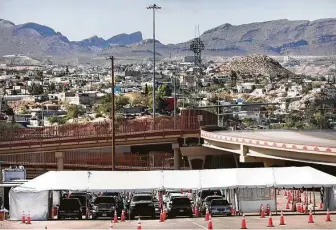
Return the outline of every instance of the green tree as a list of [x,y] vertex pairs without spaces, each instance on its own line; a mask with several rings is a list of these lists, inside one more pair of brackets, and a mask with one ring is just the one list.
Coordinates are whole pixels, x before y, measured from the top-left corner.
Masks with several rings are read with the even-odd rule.
[[115,82],[121,82],[122,81],[122,77],[118,75],[115,77]]
[[48,121],[53,124],[56,123],[60,125],[61,124],[65,124],[67,119],[65,118],[67,117],[52,116],[50,117],[48,117]]
[[172,89],[166,84],[162,84],[164,85],[159,86],[157,90],[159,95],[163,98],[164,97],[171,96],[172,93]]
[[44,90],[43,92],[43,88],[42,85],[37,84],[33,83],[32,84],[28,89],[29,92],[33,95],[38,95],[43,94]]
[[321,129],[327,128],[327,123],[328,119],[323,113],[319,111],[320,112],[317,112],[314,116],[315,122],[318,128]]
[[75,105],[70,105],[67,109],[67,118],[70,119],[76,119],[80,116],[84,114],[84,110],[81,106]]
[[[112,108],[112,94],[107,94],[101,98],[99,106],[96,107],[96,112],[99,113],[107,115],[111,114]],[[118,95],[120,96],[115,96],[115,108],[117,111],[119,110],[128,104],[129,104],[129,98],[122,95]]]
[[122,108],[129,104],[129,100],[130,102],[129,98],[122,95],[117,96],[115,98],[115,102],[116,110],[118,110],[118,111]]

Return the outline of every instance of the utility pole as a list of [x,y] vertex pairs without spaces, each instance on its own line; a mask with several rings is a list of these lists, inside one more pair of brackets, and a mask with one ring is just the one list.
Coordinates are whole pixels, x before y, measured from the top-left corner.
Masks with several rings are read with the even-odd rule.
[[161,9],[161,7],[160,7],[155,4],[150,6],[146,8],[149,9],[153,11],[153,94],[153,126],[155,130],[155,119],[156,107],[155,105],[156,99],[155,95],[156,87],[155,68],[156,64],[156,57],[155,40],[155,11]]
[[172,79],[174,79],[174,129],[176,129],[176,109],[177,105],[175,104],[177,104],[176,89],[176,76]]
[[112,84],[111,89],[112,93],[111,98],[111,102],[112,106],[111,111],[112,129],[112,150],[111,154],[112,160],[112,171],[115,171],[115,158],[116,160],[115,153],[115,101],[114,103],[115,99],[114,91],[115,87],[114,78],[114,57],[112,56],[107,59],[111,60],[111,76]]

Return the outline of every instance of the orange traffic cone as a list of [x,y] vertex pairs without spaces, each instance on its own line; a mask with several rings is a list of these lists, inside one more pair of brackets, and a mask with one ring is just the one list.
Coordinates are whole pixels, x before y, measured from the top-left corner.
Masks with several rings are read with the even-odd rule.
[[117,223],[118,222],[118,218],[116,210],[115,210],[114,214],[113,223]]
[[160,215],[159,223],[160,222],[164,222],[163,217],[163,212],[161,210]]
[[327,209],[326,223],[327,222],[331,222],[331,219],[329,209]]
[[209,215],[208,228],[208,230],[212,230],[213,228],[211,217],[211,215]]
[[247,229],[246,218],[245,220],[245,215],[243,214],[241,226],[241,229]]
[[24,225],[25,221],[25,214],[23,210],[22,218],[22,222]]
[[306,213],[307,209],[306,205],[302,205],[302,210],[301,208],[302,213]]
[[287,202],[286,205],[286,209],[290,209],[289,204],[289,202]]
[[198,207],[195,207],[195,216],[198,217],[199,217],[199,212]]
[[281,210],[280,220],[280,224],[278,225],[285,225],[284,216],[283,217],[283,213]]
[[121,217],[121,221],[124,222],[125,220],[125,212],[126,211],[122,210]]
[[261,211],[260,218],[265,218],[265,212],[263,206],[261,206]]
[[272,218],[271,213],[269,216],[268,223],[267,227],[274,227]]
[[167,213],[165,208],[163,211],[163,219],[166,220],[167,218]]
[[113,228],[112,222],[110,222],[109,230],[112,230]]
[[26,224],[31,224],[31,220],[30,213],[29,211],[28,214]]
[[309,216],[308,223],[314,223],[313,218],[312,212],[310,209]]
[[209,212],[208,207],[206,210],[205,221],[208,221],[209,219]]
[[141,230],[141,223],[140,218],[139,216],[138,221],[137,230]]
[[299,204],[299,211],[297,212],[302,213],[303,213],[303,205],[301,204]]

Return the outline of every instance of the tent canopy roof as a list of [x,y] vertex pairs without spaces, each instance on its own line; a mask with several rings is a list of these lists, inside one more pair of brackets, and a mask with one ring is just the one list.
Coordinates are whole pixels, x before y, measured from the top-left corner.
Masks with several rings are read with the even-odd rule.
[[14,189],[16,192],[25,191],[67,190],[98,191],[147,191],[165,189],[196,189],[227,188],[239,188],[272,187],[299,188],[303,187],[307,188],[312,187],[330,187],[336,185],[336,177],[325,173],[310,167],[281,167],[277,168],[244,168],[222,169],[198,170],[150,171],[50,171]]

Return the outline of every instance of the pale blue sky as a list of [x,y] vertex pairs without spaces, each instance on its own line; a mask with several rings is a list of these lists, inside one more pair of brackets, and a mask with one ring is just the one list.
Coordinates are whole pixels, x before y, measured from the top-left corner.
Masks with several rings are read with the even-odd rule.
[[199,24],[201,33],[216,26],[226,23],[237,25],[246,23],[286,18],[292,20],[305,19],[309,20],[336,17],[336,0],[155,0],[38,0],[0,0],[0,18],[6,19],[18,24],[28,22],[34,22],[49,26],[65,35],[71,40],[81,40],[96,35],[100,36],[106,39],[117,34],[139,31],[143,33],[144,38],[152,38],[152,13],[145,8],[151,4],[155,3],[163,7],[157,14],[157,39],[164,43],[176,43],[185,41],[193,38],[195,31],[195,26]]

